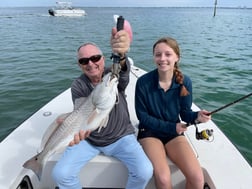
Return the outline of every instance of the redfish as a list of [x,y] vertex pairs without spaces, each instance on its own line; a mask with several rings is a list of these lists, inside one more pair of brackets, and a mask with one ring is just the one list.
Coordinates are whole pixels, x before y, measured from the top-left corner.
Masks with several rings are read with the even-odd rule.
[[82,130],[89,130],[93,131],[99,128],[99,130],[106,126],[109,118],[109,114],[116,103],[118,92],[118,77],[112,77],[111,73],[109,73],[104,76],[102,80],[94,89],[90,95],[86,98],[80,98],[76,100],[75,104],[74,109],[71,113],[65,114],[66,115],[63,122],[59,125],[56,120],[51,124],[45,133],[42,140],[41,147],[41,152],[36,155],[29,160],[24,163],[23,167],[30,169],[40,178],[42,173],[42,169],[45,161],[53,154],[62,150],[68,146],[69,142],[73,140],[75,134]]

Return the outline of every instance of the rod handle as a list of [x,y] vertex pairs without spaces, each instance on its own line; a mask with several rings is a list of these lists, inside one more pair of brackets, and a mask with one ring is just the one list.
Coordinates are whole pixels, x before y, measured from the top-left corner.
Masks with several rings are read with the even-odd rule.
[[124,27],[124,20],[123,16],[119,16],[117,19],[117,31],[119,31],[123,29]]

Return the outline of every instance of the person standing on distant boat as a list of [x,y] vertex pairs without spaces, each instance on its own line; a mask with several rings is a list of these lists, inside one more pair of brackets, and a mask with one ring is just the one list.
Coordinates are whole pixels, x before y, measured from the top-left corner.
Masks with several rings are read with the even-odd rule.
[[[106,155],[115,157],[116,158],[123,162],[128,169],[128,179],[126,189],[144,189],[148,183],[153,174],[153,169],[152,165],[135,136],[135,130],[130,120],[125,95],[125,90],[129,82],[130,64],[126,56],[126,52],[128,51],[130,44],[130,38],[128,34],[125,30],[116,31],[116,28],[112,28],[111,44],[113,52],[117,53],[121,55],[120,62],[121,66],[121,70],[119,74],[118,95],[118,102],[114,107],[110,113],[109,119],[106,127],[101,129],[100,131],[96,130],[91,132],[87,131],[81,131],[74,136],[74,140],[70,142],[69,146],[66,150],[53,169],[52,176],[60,189],[82,189],[79,179],[79,175],[81,168],[93,158],[101,152]],[[72,83],[71,89],[73,102],[78,98],[89,96],[96,85],[102,80],[102,76],[112,70],[105,67],[105,59],[99,47],[93,43],[87,43],[82,45],[78,49],[78,64],[83,72],[83,74]]]
[[159,189],[172,189],[170,168],[167,162],[167,155],[173,163],[174,162],[186,177],[186,189],[202,189],[204,184],[204,176],[200,165],[191,147],[183,133],[186,131],[186,124],[180,122],[180,118],[187,123],[191,124],[195,123],[206,122],[212,118],[208,115],[208,111],[202,110],[198,112],[194,112],[191,110],[192,102],[192,84],[190,78],[182,73],[179,69],[178,65],[180,58],[180,51],[176,39],[165,37],[158,40],[153,46],[153,58],[157,68],[142,76],[137,80],[135,95],[135,107],[137,116],[139,120],[139,126],[138,139],[147,155],[153,164],[156,187]]

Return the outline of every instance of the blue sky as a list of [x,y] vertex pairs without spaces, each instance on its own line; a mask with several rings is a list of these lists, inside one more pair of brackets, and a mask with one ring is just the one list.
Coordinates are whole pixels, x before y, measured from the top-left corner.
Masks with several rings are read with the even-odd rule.
[[[86,6],[90,7],[103,6],[137,6],[185,6],[209,7],[213,6],[215,0],[72,0],[72,2],[75,7],[78,6],[84,7]],[[33,6],[46,6],[50,7],[54,5],[57,0],[0,0],[0,7],[20,7]],[[233,7],[244,6],[252,8],[252,0],[218,0],[218,6],[221,7]]]

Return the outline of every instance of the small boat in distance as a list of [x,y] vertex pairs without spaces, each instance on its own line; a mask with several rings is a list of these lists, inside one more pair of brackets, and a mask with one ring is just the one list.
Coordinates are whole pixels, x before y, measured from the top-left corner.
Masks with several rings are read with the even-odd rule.
[[86,12],[84,10],[80,9],[76,9],[72,7],[72,3],[70,2],[62,2],[58,1],[57,3],[56,1],[56,5],[55,7],[48,10],[49,14],[53,16],[85,16],[86,14]]

